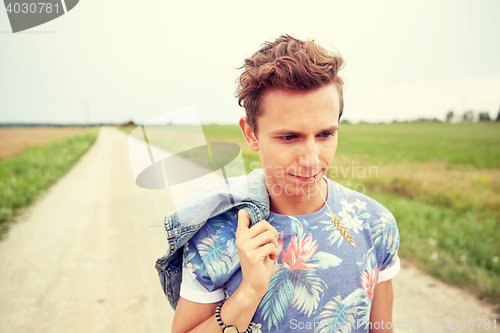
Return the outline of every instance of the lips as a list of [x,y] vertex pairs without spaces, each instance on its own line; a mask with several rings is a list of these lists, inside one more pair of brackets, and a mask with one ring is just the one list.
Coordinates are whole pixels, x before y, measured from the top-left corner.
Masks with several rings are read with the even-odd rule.
[[291,176],[297,179],[304,181],[313,181],[313,180],[318,178],[320,172],[319,172],[315,174],[310,176],[300,176],[292,174],[288,174]]

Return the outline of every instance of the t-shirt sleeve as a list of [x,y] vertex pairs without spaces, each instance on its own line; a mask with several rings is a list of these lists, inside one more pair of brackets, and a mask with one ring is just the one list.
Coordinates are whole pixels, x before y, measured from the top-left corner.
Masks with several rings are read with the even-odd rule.
[[191,301],[201,303],[212,303],[220,301],[225,298],[225,288],[226,284],[240,267],[238,254],[235,243],[235,233],[237,226],[237,210],[232,210],[212,218],[188,241],[184,247],[183,268],[183,273],[181,285],[180,296]]
[[378,283],[390,280],[396,276],[401,267],[398,252],[400,240],[396,221],[393,215],[385,208],[381,213],[379,213],[374,225],[372,227],[372,234],[379,264],[380,269],[378,277]]
[[378,279],[378,283],[390,280],[396,276],[400,270],[401,266],[400,265],[400,260],[396,251],[396,254],[392,259],[388,266],[384,267],[386,268],[382,270],[379,273]]
[[[224,289],[216,286],[207,281],[203,281],[202,276],[197,276],[202,268],[198,259],[199,255],[193,245],[188,242],[184,247],[184,253],[182,271],[182,280],[180,288],[180,296],[187,300],[198,303],[215,303],[223,300],[225,296]],[[198,280],[202,280],[203,284]]]

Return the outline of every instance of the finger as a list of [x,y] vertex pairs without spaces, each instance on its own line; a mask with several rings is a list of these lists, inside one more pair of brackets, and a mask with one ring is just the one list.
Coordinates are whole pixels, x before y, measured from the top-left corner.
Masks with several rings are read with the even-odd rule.
[[263,226],[260,228],[256,228],[256,230],[252,230],[254,229],[253,227],[248,230],[245,234],[243,238],[245,242],[249,241],[253,239],[259,239],[261,238],[256,238],[263,234],[265,238],[267,242],[267,243],[271,242],[277,245],[278,243],[278,238],[274,232],[273,228],[271,227],[263,227]]
[[265,220],[260,220],[258,224],[257,222],[254,227],[258,225],[265,225],[267,229],[271,229],[276,237],[277,239],[279,235],[279,234],[275,227],[272,226],[271,223],[270,223]]
[[280,249],[276,248],[276,249],[272,251],[269,255],[270,259],[274,261],[274,260],[278,259],[278,258],[280,254]]
[[268,256],[269,256],[271,260],[275,260],[279,255],[279,253],[276,247],[272,243],[268,243],[255,251],[255,256],[256,258],[260,258],[263,260]]
[[246,248],[250,250],[256,249],[265,245],[269,243],[271,243],[276,247],[278,247],[278,242],[276,238],[275,239],[274,234],[271,230],[267,230],[264,232],[259,234],[252,238],[247,241]]
[[262,220],[256,224],[251,228],[249,230],[246,236],[250,239],[255,237],[256,236],[269,230],[272,231],[272,232],[276,239],[278,238],[278,233],[275,228],[266,221]]
[[250,220],[250,216],[248,212],[244,209],[240,209],[238,212],[238,222],[237,229],[235,235],[236,239],[237,238],[242,234],[248,230],[249,230]]
[[271,230],[275,236],[277,240],[279,236],[279,235],[278,231],[268,222],[265,220],[261,220],[259,223],[263,222],[261,223],[266,226],[266,229]]

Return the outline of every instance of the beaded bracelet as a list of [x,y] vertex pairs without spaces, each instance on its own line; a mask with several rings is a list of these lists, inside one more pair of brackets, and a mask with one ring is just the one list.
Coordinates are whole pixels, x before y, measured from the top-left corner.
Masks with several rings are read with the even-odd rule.
[[[224,301],[220,303],[219,303],[215,311],[215,316],[218,323],[221,327],[223,333],[224,333],[226,328],[234,328],[235,331],[237,331],[237,327],[231,325],[225,326],[220,317],[220,312],[221,308],[224,303]],[[246,331],[242,333],[251,333],[252,329],[253,323],[251,322],[248,327]]]

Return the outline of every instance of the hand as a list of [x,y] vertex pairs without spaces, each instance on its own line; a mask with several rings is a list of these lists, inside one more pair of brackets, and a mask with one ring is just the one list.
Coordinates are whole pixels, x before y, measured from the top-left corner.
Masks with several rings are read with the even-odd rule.
[[240,287],[251,295],[255,295],[261,298],[265,295],[274,267],[274,261],[279,257],[278,244],[278,231],[266,221],[262,220],[249,229],[250,217],[246,210],[242,209],[238,213],[238,224],[236,232],[236,245],[238,252],[242,272],[243,280]]

